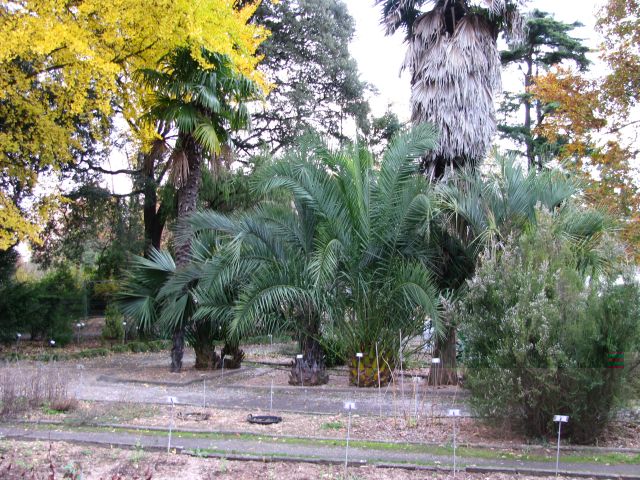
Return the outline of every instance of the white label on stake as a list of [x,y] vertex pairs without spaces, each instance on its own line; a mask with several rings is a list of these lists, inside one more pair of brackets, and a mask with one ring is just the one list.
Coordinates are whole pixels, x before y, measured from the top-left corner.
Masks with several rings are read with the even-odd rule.
[[453,417],[460,417],[461,415],[461,414],[459,409],[449,409],[448,412],[448,416]]
[[557,415],[556,414],[553,418],[553,421],[556,422],[564,423],[568,423],[569,419],[569,416]]
[[434,364],[439,364],[440,362],[440,358],[432,358],[431,363]]
[[51,346],[55,345],[56,341],[55,343],[55,340],[50,340],[50,345],[53,345]]
[[356,352],[356,357],[359,358],[363,358],[363,353],[359,352],[357,354]]
[[302,354],[298,354],[297,353],[296,358],[300,360],[303,359],[303,355]]
[[167,397],[167,402],[173,404],[177,403],[177,401],[176,397],[170,396]]
[[356,408],[355,402],[344,402],[344,409],[349,410],[355,410]]

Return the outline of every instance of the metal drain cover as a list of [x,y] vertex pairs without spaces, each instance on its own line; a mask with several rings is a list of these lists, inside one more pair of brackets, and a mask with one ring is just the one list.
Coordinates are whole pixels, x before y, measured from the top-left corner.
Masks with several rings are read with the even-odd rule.
[[278,416],[268,415],[255,415],[249,414],[246,420],[250,423],[265,425],[274,424],[280,423],[282,421],[282,417]]

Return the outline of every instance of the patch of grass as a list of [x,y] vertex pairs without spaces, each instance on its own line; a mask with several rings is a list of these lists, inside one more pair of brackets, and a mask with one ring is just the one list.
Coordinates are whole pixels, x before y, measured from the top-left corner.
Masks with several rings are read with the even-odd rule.
[[327,422],[322,424],[320,428],[327,430],[340,430],[340,429],[344,428],[344,424],[342,422],[338,421],[334,421],[332,422]]
[[[273,437],[249,433],[233,434],[228,434],[213,432],[191,432],[174,430],[175,437],[184,438],[221,440],[228,439],[236,439],[267,442],[275,444],[292,444],[314,446],[333,446],[346,447],[346,441],[341,439],[331,440],[308,438],[291,438]],[[350,440],[350,446],[354,448],[361,448],[369,450],[390,451],[441,456],[450,456],[454,453],[451,445],[426,445],[397,443],[374,441]],[[512,451],[463,447],[458,447],[456,451],[458,456],[469,458],[500,459],[547,462],[555,461],[555,456],[538,455],[526,452],[518,453]],[[568,463],[626,464],[640,464],[640,455],[617,453],[604,453],[602,454],[584,454],[562,455],[562,461]],[[121,428],[108,429],[115,432],[119,431],[151,436],[167,436],[167,430],[140,430]],[[84,427],[77,430],[92,431],[105,431],[105,427]]]
[[272,339],[267,335],[257,336],[247,337],[243,339],[243,344],[248,345],[269,345],[272,341],[274,344],[279,343],[288,343],[293,341],[292,337],[287,335],[273,335]]
[[49,415],[57,415],[66,413],[64,411],[51,408],[48,406],[43,406],[42,409],[41,409],[44,414]]

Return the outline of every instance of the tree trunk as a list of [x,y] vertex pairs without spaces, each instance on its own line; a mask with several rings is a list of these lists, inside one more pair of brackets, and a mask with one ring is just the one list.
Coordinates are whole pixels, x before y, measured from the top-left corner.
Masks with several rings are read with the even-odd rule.
[[[155,177],[157,164],[162,158],[166,152],[166,146],[163,139],[156,139],[153,144],[150,151],[141,158],[144,187],[144,199],[143,214],[145,238],[144,252],[147,257],[152,247],[159,250],[160,246],[162,231],[164,227],[164,216],[161,211],[157,206],[157,194],[158,182]],[[163,135],[162,131],[157,132]]]
[[215,369],[220,359],[215,350],[214,338],[210,326],[204,323],[199,323],[191,330],[192,338],[192,344],[195,354],[195,368],[201,370],[206,370]]
[[530,97],[533,78],[533,62],[532,58],[533,52],[530,52],[530,55],[527,59],[527,71],[525,75],[525,94],[524,98],[525,120],[524,124],[525,130],[526,153],[528,162],[528,169],[535,168],[535,155],[533,141],[532,123],[531,112],[532,106]]
[[441,359],[439,364],[432,364],[432,370],[429,381],[431,385],[458,385],[456,350],[456,332],[455,327],[447,327],[443,338],[437,337],[433,357]]
[[[181,134],[179,140],[181,146],[188,163],[188,174],[177,191],[178,199],[178,222],[183,221],[196,211],[197,197],[201,179],[201,163],[202,159],[200,149],[191,135]],[[173,337],[171,372],[180,372],[182,367],[182,360],[184,348],[184,338],[185,328],[190,322],[190,318],[183,318],[181,323],[174,332]],[[176,265],[179,270],[188,265],[190,258],[190,239],[186,236],[179,236],[179,240],[176,245]]]
[[179,328],[174,331],[172,338],[171,361],[171,373],[179,373],[182,368],[182,361],[184,349],[184,328]]
[[[362,349],[363,357],[359,360],[354,355],[349,363],[349,381],[351,385],[359,387],[372,387],[385,386],[389,384],[391,380],[391,371],[389,367],[391,362],[383,352],[378,352],[378,357],[376,358],[375,346],[368,350]],[[379,375],[380,381],[378,379]]]
[[301,347],[303,358],[301,359],[296,358],[292,365],[289,381],[290,385],[311,386],[326,384],[329,379],[324,360],[324,351],[316,339],[308,334],[304,334],[301,339]]
[[[225,344],[222,350],[222,358],[224,358],[224,369],[237,369],[241,367],[241,364],[244,358],[244,351],[236,344],[225,343]],[[219,362],[218,368],[222,368],[222,362]]]

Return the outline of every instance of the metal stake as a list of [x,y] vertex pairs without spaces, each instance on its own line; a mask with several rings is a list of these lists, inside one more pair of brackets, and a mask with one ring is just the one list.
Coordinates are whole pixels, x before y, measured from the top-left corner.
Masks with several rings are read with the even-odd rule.
[[379,359],[378,348],[378,344],[376,341],[376,361],[378,376],[378,388],[379,396],[378,394],[379,404],[379,414],[381,418],[382,416],[382,406],[381,385],[381,380],[380,376]]
[[296,355],[298,370],[299,376],[300,378],[301,386],[304,387],[302,370],[301,367],[303,356],[302,354],[298,354]]
[[348,412],[348,426],[346,443],[345,458],[344,474],[345,480],[347,477],[348,460],[349,444],[350,437],[351,417],[351,412],[355,407],[355,402],[345,402],[344,407]]
[[270,398],[270,414],[272,414],[273,400],[273,378],[271,381]]
[[448,412],[448,416],[454,418],[453,425],[453,475],[455,479],[457,466],[456,455],[456,433],[457,419],[460,415],[460,409],[449,409]]
[[404,387],[403,364],[402,341],[402,335],[400,330],[399,333],[399,341],[400,339],[399,348],[400,368],[400,372],[401,394],[401,400],[403,411],[404,412],[405,403],[404,400]]
[[167,453],[168,455],[170,453],[171,443],[172,434],[172,430],[174,419],[174,408],[175,398],[173,397],[168,397],[168,401],[169,401],[171,405],[170,410],[170,415],[169,432],[168,436]]
[[569,419],[569,416],[556,415],[553,417],[553,421],[558,423],[557,451],[556,466],[556,477],[558,476],[559,472],[560,445],[561,437],[561,429],[562,423],[568,423]]

